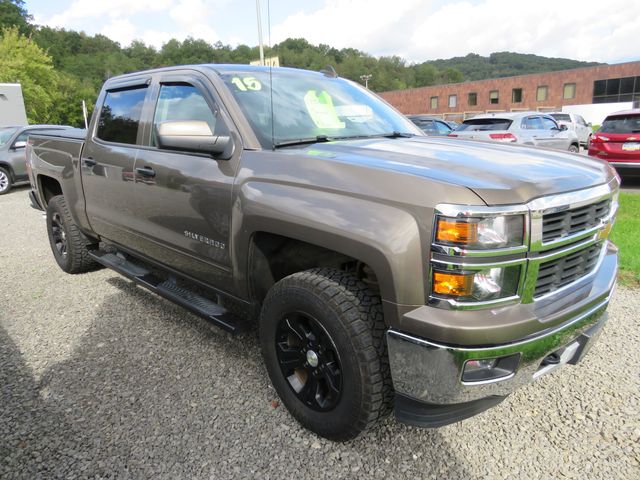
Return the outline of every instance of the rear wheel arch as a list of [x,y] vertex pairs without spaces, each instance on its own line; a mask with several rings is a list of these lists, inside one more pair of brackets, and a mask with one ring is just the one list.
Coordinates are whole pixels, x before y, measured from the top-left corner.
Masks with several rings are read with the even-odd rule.
[[59,181],[55,178],[44,175],[38,175],[37,181],[38,189],[41,195],[44,200],[44,205],[46,206],[52,198],[59,195],[63,195],[62,187]]

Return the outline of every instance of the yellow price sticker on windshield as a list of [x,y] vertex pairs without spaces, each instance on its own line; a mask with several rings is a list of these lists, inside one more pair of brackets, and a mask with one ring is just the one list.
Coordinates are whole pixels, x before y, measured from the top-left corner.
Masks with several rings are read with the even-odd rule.
[[255,91],[259,91],[263,88],[261,82],[254,77],[232,77],[231,83],[235,85],[239,90],[244,91],[249,91],[247,90]]

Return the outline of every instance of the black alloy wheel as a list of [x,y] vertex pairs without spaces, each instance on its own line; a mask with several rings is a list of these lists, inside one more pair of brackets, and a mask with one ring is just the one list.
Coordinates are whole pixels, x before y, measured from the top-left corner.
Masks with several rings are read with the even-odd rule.
[[334,409],[341,397],[342,381],[342,375],[340,358],[334,342],[328,333],[320,323],[312,317],[300,312],[296,312],[285,316],[279,323],[276,334],[276,353],[281,371],[299,400],[315,411],[328,411]]
[[52,245],[61,257],[66,257],[68,253],[68,246],[66,234],[59,213],[55,212],[51,218],[51,229]]

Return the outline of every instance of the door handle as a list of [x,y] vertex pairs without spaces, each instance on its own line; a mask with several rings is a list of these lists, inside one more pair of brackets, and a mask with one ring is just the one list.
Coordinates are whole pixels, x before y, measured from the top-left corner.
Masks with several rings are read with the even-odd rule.
[[156,173],[155,170],[150,167],[138,167],[140,168],[136,168],[136,172],[141,175],[147,177],[155,177]]
[[83,161],[84,165],[88,167],[93,167],[98,163],[91,157],[87,157],[83,159]]

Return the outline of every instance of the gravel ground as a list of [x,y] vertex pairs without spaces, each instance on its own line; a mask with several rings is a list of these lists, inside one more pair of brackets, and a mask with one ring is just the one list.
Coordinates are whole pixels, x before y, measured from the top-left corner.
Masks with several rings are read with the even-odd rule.
[[515,393],[498,407],[472,419],[436,430],[422,430],[401,425],[390,419],[346,445],[332,443],[303,430],[279,403],[262,366],[256,331],[233,337],[107,270],[76,276],[66,275],[57,267],[49,250],[42,213],[30,209],[24,187],[0,198],[0,267],[0,478],[291,478],[519,478],[640,478],[640,350],[639,331],[640,291],[619,288],[610,308],[610,320],[601,338],[580,366],[566,367]]

